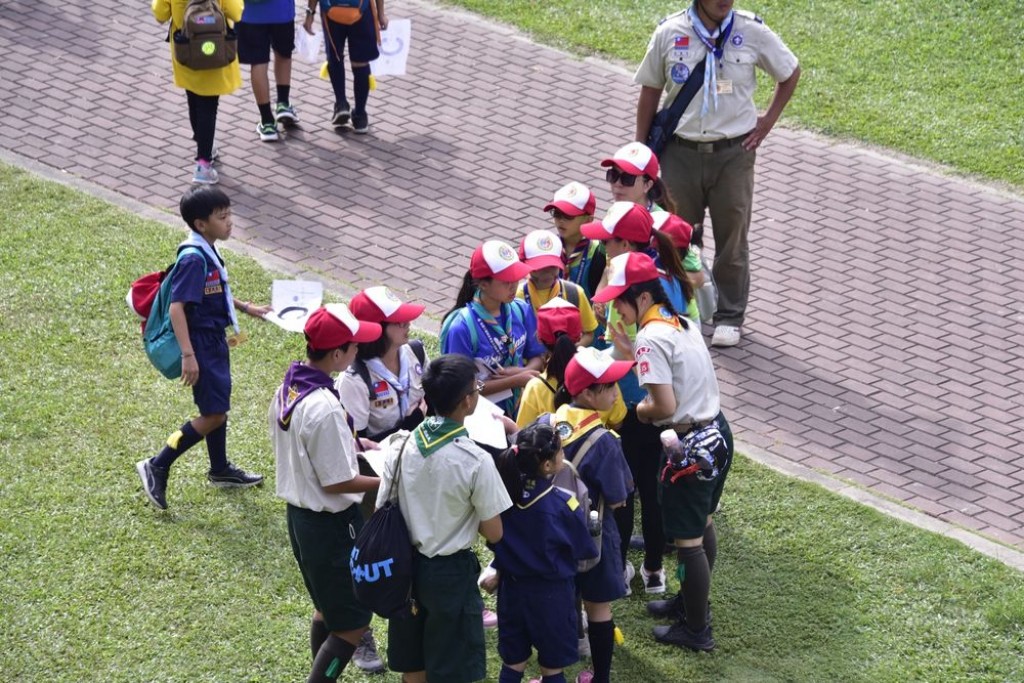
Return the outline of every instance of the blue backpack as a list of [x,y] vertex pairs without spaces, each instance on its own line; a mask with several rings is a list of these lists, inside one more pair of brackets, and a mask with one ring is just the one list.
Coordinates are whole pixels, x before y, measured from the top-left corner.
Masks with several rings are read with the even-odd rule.
[[203,260],[205,273],[206,260],[201,251],[193,247],[184,247],[179,250],[175,263],[164,273],[160,281],[160,286],[147,318],[143,334],[143,343],[146,354],[152,364],[168,379],[178,379],[181,375],[182,352],[172,327],[169,312],[171,300],[171,285],[174,274],[184,256],[190,254],[199,255]]
[[[477,325],[473,321],[469,307],[464,307],[453,312],[444,319],[439,336],[439,341],[442,351],[445,352],[446,342],[451,326],[457,317],[461,316],[464,324],[469,331],[471,343],[472,353],[475,355],[479,349],[479,334]],[[525,301],[516,298],[510,304],[515,324],[516,323],[525,329],[525,315],[521,306],[527,305]]]

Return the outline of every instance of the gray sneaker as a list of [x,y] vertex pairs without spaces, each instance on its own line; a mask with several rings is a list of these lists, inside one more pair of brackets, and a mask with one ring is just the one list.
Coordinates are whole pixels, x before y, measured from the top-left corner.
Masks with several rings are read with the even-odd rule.
[[375,640],[373,636],[372,630],[368,630],[362,634],[360,642],[352,656],[352,660],[359,669],[373,673],[383,673],[386,669],[377,651]]
[[166,488],[169,471],[170,470],[152,465],[149,459],[138,461],[136,468],[143,486],[143,491],[152,504],[161,510],[167,510],[166,496]]

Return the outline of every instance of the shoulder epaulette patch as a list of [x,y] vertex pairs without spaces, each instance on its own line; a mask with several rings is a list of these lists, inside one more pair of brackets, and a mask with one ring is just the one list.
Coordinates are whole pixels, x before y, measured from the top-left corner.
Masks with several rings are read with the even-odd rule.
[[738,9],[734,10],[736,14],[742,16],[747,19],[749,19],[761,24],[764,23],[763,19],[759,16],[748,10],[742,10]]
[[579,507],[579,503],[574,495],[570,495],[567,501],[567,505],[571,511],[575,511]]
[[684,14],[689,10],[683,10],[678,12],[668,15],[661,19],[658,23],[659,26],[669,20],[682,14]]

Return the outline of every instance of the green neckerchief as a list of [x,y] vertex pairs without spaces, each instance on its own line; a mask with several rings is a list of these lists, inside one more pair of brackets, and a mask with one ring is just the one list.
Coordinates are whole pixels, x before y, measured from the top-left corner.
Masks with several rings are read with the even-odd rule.
[[426,458],[459,436],[467,433],[466,428],[461,424],[455,422],[446,417],[433,416],[426,419],[415,429],[414,434],[417,446],[422,456]]

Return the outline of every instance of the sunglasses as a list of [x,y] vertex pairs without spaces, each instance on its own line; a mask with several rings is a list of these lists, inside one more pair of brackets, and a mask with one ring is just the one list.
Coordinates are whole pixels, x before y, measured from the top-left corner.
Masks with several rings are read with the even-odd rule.
[[606,171],[606,179],[608,183],[613,184],[617,182],[625,187],[630,187],[634,186],[639,176],[622,172],[618,168],[612,167]]

